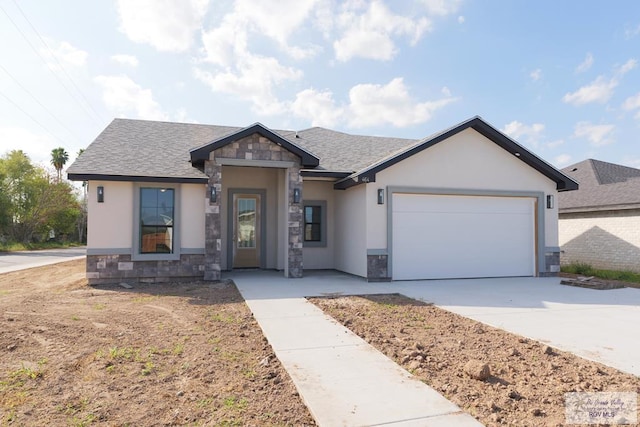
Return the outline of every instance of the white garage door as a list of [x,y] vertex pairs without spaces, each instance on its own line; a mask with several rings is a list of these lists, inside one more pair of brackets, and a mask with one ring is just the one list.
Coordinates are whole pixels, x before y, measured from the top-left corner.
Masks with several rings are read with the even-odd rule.
[[394,194],[392,218],[392,275],[395,280],[458,278],[535,276],[534,198],[403,194]]

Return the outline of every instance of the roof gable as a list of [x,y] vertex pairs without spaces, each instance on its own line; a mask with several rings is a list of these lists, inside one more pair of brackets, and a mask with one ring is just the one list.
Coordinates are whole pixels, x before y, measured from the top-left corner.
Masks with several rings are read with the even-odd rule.
[[558,191],[565,191],[576,190],[578,186],[577,182],[520,145],[477,116],[447,130],[422,140],[417,143],[391,155],[339,181],[333,187],[337,189],[345,189],[362,183],[375,182],[377,173],[404,160],[409,157],[433,146],[469,128],[473,129],[539,172],[555,182]]
[[300,158],[303,166],[313,168],[319,165],[320,159],[309,151],[295,144],[284,137],[272,131],[258,122],[248,127],[236,131],[228,135],[211,141],[201,147],[195,148],[190,151],[191,161],[193,165],[201,163],[208,159],[211,152],[227,145],[233,142],[256,133],[283,147]]

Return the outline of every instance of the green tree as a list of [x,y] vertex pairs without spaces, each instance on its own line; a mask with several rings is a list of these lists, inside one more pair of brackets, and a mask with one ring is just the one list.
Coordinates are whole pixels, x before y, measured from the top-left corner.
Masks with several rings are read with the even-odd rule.
[[69,155],[63,147],[54,148],[51,152],[51,163],[57,171],[57,177],[59,183],[61,179],[62,170],[64,166],[69,159]]
[[65,225],[70,220],[72,229],[79,214],[79,205],[74,195],[72,186],[65,182],[51,182],[48,175],[44,169],[33,165],[27,155],[22,150],[14,150],[0,158],[0,189],[6,203],[3,203],[2,215],[6,218],[6,224],[3,232],[10,240],[25,243],[30,243],[36,233],[46,234],[50,228],[62,229],[62,232],[68,232]]

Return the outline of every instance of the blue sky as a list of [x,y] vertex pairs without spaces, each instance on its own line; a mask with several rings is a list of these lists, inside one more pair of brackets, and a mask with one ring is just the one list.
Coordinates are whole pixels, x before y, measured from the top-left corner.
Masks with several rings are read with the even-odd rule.
[[24,149],[35,161],[47,164],[51,149],[63,145],[74,159],[78,149],[86,147],[114,117],[120,117],[244,126],[259,122],[276,129],[302,129],[319,125],[351,133],[421,138],[478,115],[559,168],[590,157],[640,168],[640,1],[417,0],[413,1],[247,0],[160,0],[73,1],[0,0],[0,131],[0,155],[11,149]]

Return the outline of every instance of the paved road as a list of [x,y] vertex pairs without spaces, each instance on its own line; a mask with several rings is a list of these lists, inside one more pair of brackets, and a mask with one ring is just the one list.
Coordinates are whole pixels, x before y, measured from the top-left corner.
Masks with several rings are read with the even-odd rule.
[[77,247],[79,248],[59,249],[32,251],[10,252],[0,252],[0,274],[36,267],[82,258],[86,256],[86,247]]

